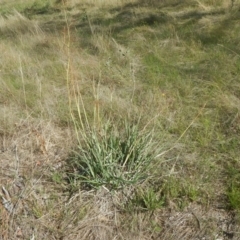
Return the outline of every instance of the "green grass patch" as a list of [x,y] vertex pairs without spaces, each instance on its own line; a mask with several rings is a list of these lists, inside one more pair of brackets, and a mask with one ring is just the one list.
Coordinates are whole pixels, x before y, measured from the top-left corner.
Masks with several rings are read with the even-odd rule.
[[239,213],[240,211],[240,173],[239,164],[237,163],[229,167],[228,168],[228,174],[229,178],[228,183],[228,188],[226,193],[228,200],[228,206],[229,208],[237,210]]
[[136,189],[136,191],[133,196],[127,203],[124,207],[127,211],[136,211],[134,210],[141,211],[154,211],[158,209],[160,209],[166,206],[166,200],[164,196],[162,196],[160,192],[152,187],[144,187],[142,188]]

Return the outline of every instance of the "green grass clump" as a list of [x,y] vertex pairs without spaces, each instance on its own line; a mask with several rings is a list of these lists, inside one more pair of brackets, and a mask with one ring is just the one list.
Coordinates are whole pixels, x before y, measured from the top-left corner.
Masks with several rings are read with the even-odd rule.
[[127,204],[126,209],[133,211],[133,209],[136,209],[142,211],[155,211],[155,210],[163,208],[166,204],[166,200],[165,197],[160,194],[152,187],[147,187],[149,188],[143,189],[141,188],[137,190],[130,202]]
[[117,130],[111,125],[107,124],[102,130],[101,132],[94,129],[90,130],[84,137],[83,142],[78,145],[78,148],[70,161],[71,165],[77,170],[72,177],[76,180],[78,180],[89,187],[97,188],[101,186],[105,186],[109,189],[118,189],[128,185],[143,181],[147,178],[149,168],[154,159],[154,144],[152,138],[152,133],[141,132],[137,126],[126,124],[123,132]]
[[234,167],[232,166],[231,165],[228,169],[228,186],[226,194],[227,196],[228,201],[228,205],[230,209],[234,209],[238,211],[240,210],[240,176],[238,163],[236,162]]
[[240,191],[239,186],[235,185],[237,184],[232,184],[227,193],[227,196],[229,201],[229,205],[231,209],[235,209],[240,210]]

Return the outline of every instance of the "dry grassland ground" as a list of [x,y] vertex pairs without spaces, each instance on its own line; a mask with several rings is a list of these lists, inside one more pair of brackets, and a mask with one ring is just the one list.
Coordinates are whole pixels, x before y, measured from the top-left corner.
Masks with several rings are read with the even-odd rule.
[[35,239],[93,240],[122,239],[196,240],[217,240],[240,239],[240,42],[240,0],[66,0],[60,1],[42,0],[0,0],[0,197],[0,240]]

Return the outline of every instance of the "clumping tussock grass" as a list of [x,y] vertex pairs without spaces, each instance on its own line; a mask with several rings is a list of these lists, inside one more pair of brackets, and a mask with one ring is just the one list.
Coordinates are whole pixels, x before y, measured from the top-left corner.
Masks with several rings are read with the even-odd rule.
[[84,135],[83,139],[79,143],[78,147],[70,161],[76,172],[73,176],[76,179],[89,186],[97,188],[101,186],[104,186],[109,189],[118,189],[131,184],[139,183],[147,179],[149,173],[148,172],[149,167],[153,164],[155,150],[151,132],[142,132],[135,126],[130,126],[129,123],[125,123],[124,131],[119,131],[113,126],[109,124],[105,124],[101,130],[95,129],[88,131]]

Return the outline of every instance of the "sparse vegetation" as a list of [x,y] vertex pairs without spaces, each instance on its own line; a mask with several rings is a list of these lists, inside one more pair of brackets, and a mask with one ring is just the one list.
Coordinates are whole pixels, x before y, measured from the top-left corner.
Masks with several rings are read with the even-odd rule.
[[161,1],[127,0],[77,0],[45,1],[35,0],[15,1],[1,1],[0,18],[0,186],[0,239],[161,239],[165,240],[192,239],[239,239],[240,199],[240,136],[240,84],[239,80],[240,66],[240,0],[165,0]]

